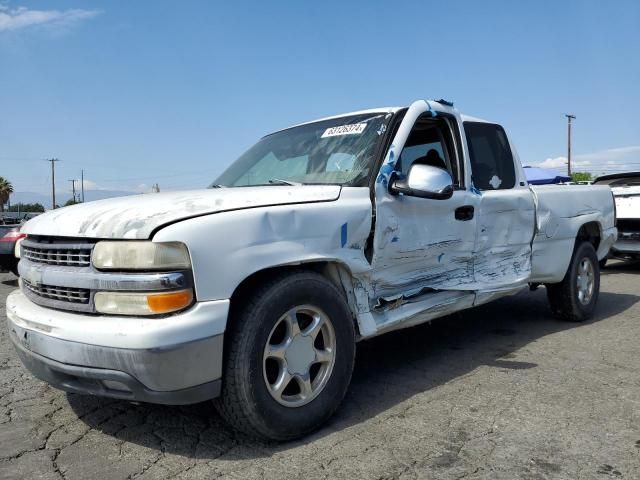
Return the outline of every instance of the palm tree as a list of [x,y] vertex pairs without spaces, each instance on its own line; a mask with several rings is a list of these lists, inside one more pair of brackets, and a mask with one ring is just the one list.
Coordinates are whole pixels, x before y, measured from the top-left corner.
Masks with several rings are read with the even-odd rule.
[[11,183],[3,177],[0,177],[0,212],[4,212],[4,206],[9,200],[10,194],[14,191]]

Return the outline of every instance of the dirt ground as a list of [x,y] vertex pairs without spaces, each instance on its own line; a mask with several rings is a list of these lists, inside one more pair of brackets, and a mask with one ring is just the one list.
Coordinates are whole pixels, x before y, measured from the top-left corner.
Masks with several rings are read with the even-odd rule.
[[425,325],[359,343],[353,382],[342,407],[326,427],[308,438],[288,444],[255,443],[231,431],[208,403],[185,407],[166,407],[65,394],[33,378],[21,365],[8,338],[3,300],[17,285],[13,274],[0,274],[0,479],[124,479],[300,478],[389,479],[640,479],[640,266],[613,262],[603,273],[599,304],[595,318],[586,324],[565,323],[551,319],[544,288],[509,298]]

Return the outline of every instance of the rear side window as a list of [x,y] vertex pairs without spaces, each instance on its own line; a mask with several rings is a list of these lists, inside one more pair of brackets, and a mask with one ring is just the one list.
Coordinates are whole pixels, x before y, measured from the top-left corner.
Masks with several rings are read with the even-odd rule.
[[474,186],[480,190],[512,189],[515,185],[515,170],[512,153],[505,133],[501,126],[493,124],[472,122],[464,122],[464,128],[469,149],[471,167]]

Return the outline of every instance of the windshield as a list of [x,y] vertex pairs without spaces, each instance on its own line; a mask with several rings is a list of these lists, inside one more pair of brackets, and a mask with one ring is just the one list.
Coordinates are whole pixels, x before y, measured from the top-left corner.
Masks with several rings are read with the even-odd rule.
[[385,113],[368,113],[337,118],[303,125],[280,131],[264,137],[238,159],[214,182],[214,186],[224,186],[228,187],[279,184],[336,184],[348,186],[356,186],[365,185],[374,165],[374,154],[378,143],[382,138],[391,114]]

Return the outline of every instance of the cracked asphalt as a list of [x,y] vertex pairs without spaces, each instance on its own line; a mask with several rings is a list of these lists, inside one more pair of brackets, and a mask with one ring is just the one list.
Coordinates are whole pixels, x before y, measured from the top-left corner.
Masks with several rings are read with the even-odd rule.
[[11,273],[0,274],[0,479],[164,479],[261,478],[276,479],[364,478],[371,479],[573,479],[640,478],[640,265],[613,264],[603,272],[600,301],[595,318],[586,324],[570,324],[551,319],[544,290],[528,292],[425,325],[359,343],[352,385],[340,410],[325,428],[304,440],[283,444],[258,443],[238,435],[225,425],[208,403],[185,407],[166,407],[65,394],[33,378],[21,365],[8,339],[3,300],[17,285]]

